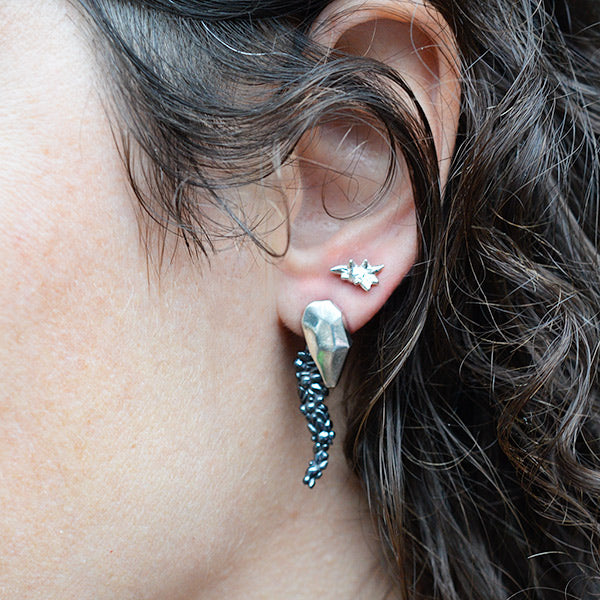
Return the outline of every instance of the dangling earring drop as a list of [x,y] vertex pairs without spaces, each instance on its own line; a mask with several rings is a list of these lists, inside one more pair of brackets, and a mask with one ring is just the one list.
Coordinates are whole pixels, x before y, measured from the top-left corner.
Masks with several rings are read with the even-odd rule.
[[299,395],[302,402],[300,409],[307,419],[307,425],[312,435],[314,458],[310,461],[303,482],[312,489],[328,464],[328,450],[334,439],[335,433],[324,401],[329,392],[328,388],[334,388],[340,377],[351,344],[349,336],[343,325],[342,312],[329,300],[311,302],[305,309],[302,320],[302,327],[307,345],[307,350],[298,353],[295,363]]

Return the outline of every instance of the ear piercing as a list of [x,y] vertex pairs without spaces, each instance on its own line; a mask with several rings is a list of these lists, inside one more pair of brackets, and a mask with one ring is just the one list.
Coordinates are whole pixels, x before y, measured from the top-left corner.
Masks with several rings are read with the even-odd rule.
[[301,401],[300,411],[306,416],[308,428],[312,435],[314,457],[309,463],[303,482],[311,488],[321,476],[328,463],[329,456],[327,451],[333,442],[335,435],[330,417],[324,401],[329,392],[328,388],[334,388],[340,377],[351,343],[349,336],[344,327],[341,311],[329,300],[311,302],[305,309],[302,320],[302,326],[308,349],[299,353],[295,362],[298,391]]
[[374,266],[370,265],[367,259],[364,259],[361,265],[356,265],[353,259],[350,259],[347,265],[339,265],[331,268],[330,271],[340,275],[342,280],[347,281],[355,285],[360,285],[364,291],[369,291],[373,285],[379,284],[376,274],[384,268],[383,264]]
[[[329,300],[311,302],[305,309],[302,319],[302,328],[307,346],[306,350],[298,353],[295,363],[299,394],[301,401],[300,411],[306,417],[313,444],[313,459],[309,461],[303,482],[312,489],[328,464],[329,457],[328,450],[335,437],[333,427],[325,401],[330,389],[338,383],[351,343],[348,333],[343,325],[343,316],[339,308]],[[359,266],[351,258],[346,265],[339,265],[329,269],[334,273],[340,275],[342,280],[361,286],[363,290],[368,291],[379,282],[376,274],[383,269],[384,265],[371,266],[366,258]]]

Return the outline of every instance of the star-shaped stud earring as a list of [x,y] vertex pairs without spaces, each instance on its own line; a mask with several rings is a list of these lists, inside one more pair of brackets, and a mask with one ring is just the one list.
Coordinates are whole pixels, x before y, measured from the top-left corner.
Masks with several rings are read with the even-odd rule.
[[360,285],[364,291],[369,291],[373,285],[379,284],[376,274],[384,268],[384,265],[379,265],[371,266],[366,258],[361,265],[356,265],[353,259],[350,259],[347,265],[339,265],[330,269],[330,271],[341,276],[341,279],[349,282],[355,285]]

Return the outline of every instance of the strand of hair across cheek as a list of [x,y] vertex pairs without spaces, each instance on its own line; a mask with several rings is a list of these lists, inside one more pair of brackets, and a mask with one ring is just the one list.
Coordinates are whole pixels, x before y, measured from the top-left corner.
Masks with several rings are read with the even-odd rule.
[[[142,206],[152,219],[181,235],[192,252],[205,251],[216,238],[250,237],[267,253],[275,253],[264,244],[257,230],[262,220],[259,215],[253,222],[244,206],[233,203],[231,190],[252,182],[261,184],[291,157],[296,144],[309,129],[348,112],[383,123],[390,137],[389,176],[381,191],[382,197],[394,178],[399,148],[408,158],[410,172],[422,171],[427,162],[420,141],[432,137],[415,116],[414,98],[408,86],[384,65],[370,60],[340,55],[324,62],[322,48],[312,45],[299,28],[281,19],[250,20],[232,19],[216,23],[155,12],[132,6],[118,8],[106,0],[84,3],[98,16],[105,35],[120,52],[112,57],[120,62],[119,71],[130,75],[116,82],[115,99],[133,141],[123,141],[131,172],[142,172],[143,177],[132,177],[132,183]],[[202,207],[199,196],[220,210],[221,217]],[[404,96],[390,94],[391,82],[404,88]],[[125,22],[122,12],[135,13],[135,20]]]
[[283,18],[309,19],[315,16],[328,4],[324,0],[306,0],[302,2],[291,2],[287,0],[229,0],[225,2],[217,0],[204,0],[200,2],[191,2],[187,0],[144,0],[146,7],[152,10],[164,11],[170,14],[175,14],[179,17],[190,19],[197,19],[207,22],[221,22],[228,19],[257,19],[274,17]]

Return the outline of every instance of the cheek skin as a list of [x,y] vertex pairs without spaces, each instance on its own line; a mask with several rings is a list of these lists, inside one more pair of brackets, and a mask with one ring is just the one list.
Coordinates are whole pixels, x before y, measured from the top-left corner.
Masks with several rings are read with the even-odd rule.
[[[284,501],[277,482],[285,480],[288,468],[303,473],[305,453],[297,452],[295,406],[294,378],[276,320],[270,276],[264,259],[233,249],[213,257],[210,269],[191,264],[183,252],[175,257],[158,281],[140,243],[137,214],[96,86],[97,76],[75,16],[65,14],[67,3],[57,0],[10,0],[0,5],[0,23],[27,23],[0,41],[0,391],[0,596],[10,598],[142,599],[188,598],[241,552],[248,538],[265,536],[264,526]],[[296,465],[273,459],[273,448],[298,459]],[[268,485],[278,486],[276,493],[264,495]]]
[[[267,281],[258,261],[250,259],[236,269],[237,257],[215,257],[212,270],[206,275],[182,257],[159,283],[148,270],[134,205],[95,84],[96,79],[83,37],[61,1],[11,2],[0,8],[0,23],[12,10],[12,22],[27,22],[26,36],[21,30],[0,44],[0,383],[0,589],[11,597],[50,598],[50,584],[79,598],[178,598],[168,590],[174,581],[186,580],[191,589],[217,564],[225,564],[243,528],[259,522],[269,506],[253,501],[246,513],[234,499],[252,497],[258,467],[250,462],[267,449],[261,431],[269,432],[271,447],[285,442],[296,425],[295,411],[264,411],[263,398],[280,384],[274,382],[281,340],[260,327],[276,311],[268,304]],[[263,348],[274,348],[266,366],[260,365],[252,348],[236,350],[231,331]],[[253,417],[240,410],[241,398],[250,396],[244,404]],[[239,375],[246,370],[254,375],[250,382]],[[256,308],[250,320],[247,304]]]
[[[0,89],[0,229],[3,240],[0,250],[0,499],[2,514],[0,532],[5,560],[0,572],[0,585],[13,574],[29,582],[31,592],[41,593],[49,573],[64,561],[95,554],[84,546],[86,534],[108,506],[100,490],[117,506],[120,498],[127,498],[119,473],[126,461],[135,466],[135,433],[122,425],[136,422],[127,400],[144,393],[144,350],[135,346],[142,333],[136,314],[145,308],[141,290],[146,266],[138,249],[135,216],[127,202],[115,202],[114,198],[127,198],[124,181],[114,174],[122,172],[103,113],[91,84],[90,70],[78,45],[72,54],[59,51],[66,25],[64,17],[51,6],[37,19],[30,19],[30,30],[20,43],[17,36],[2,48],[2,71]],[[48,18],[55,31],[49,35],[39,24]],[[34,40],[47,39],[49,47],[39,48]],[[99,546],[110,543],[98,537]],[[136,362],[138,371],[127,368]]]

